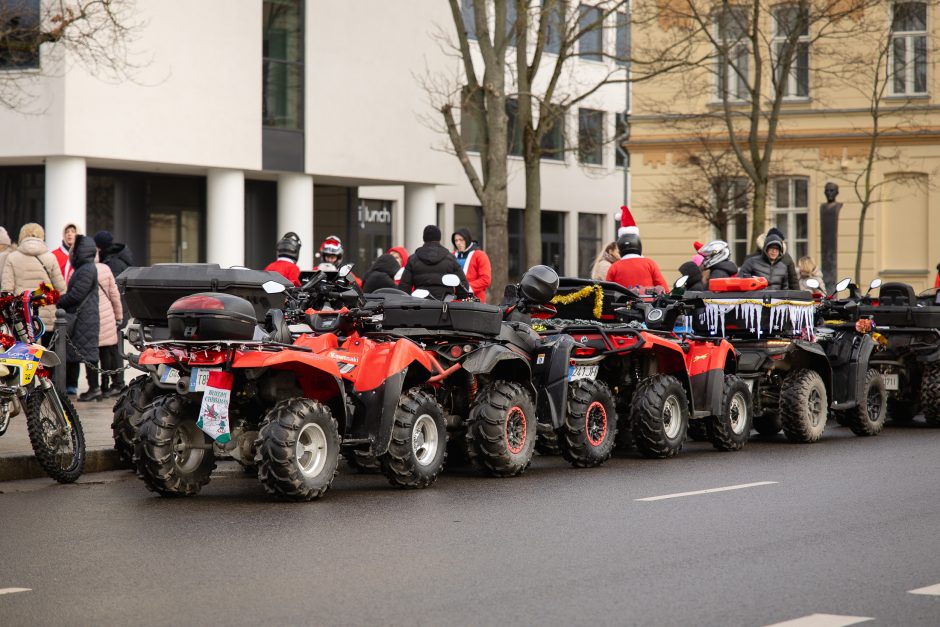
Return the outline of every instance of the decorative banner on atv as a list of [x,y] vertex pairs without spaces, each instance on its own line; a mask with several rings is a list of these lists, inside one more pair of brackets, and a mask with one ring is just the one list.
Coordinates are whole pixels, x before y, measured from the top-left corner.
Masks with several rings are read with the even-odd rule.
[[215,440],[223,444],[230,441],[229,406],[233,381],[233,375],[227,372],[217,371],[211,371],[204,392],[197,423],[198,427]]
[[815,303],[811,301],[796,301],[771,298],[767,300],[749,299],[725,299],[705,299],[704,320],[711,334],[726,336],[726,318],[730,315],[736,317],[736,322],[760,338],[762,333],[761,324],[765,310],[767,311],[769,332],[782,331],[789,322],[794,336],[805,336],[810,340],[814,340],[814,319]]

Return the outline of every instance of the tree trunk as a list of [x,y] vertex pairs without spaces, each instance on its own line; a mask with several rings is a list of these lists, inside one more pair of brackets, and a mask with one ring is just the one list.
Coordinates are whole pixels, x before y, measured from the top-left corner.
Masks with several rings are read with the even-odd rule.
[[484,200],[485,234],[487,245],[486,251],[491,263],[492,282],[488,291],[488,301],[497,304],[501,302],[508,279],[508,260],[509,256],[507,219],[508,217],[507,198],[504,188],[502,194],[490,192]]
[[537,156],[533,158],[527,158],[525,162],[525,187],[526,193],[524,223],[525,259],[525,269],[543,263],[542,254],[541,205],[540,160]]
[[[863,201],[861,208],[858,230],[858,243],[855,262],[854,278],[856,285],[861,285],[861,275],[860,275],[864,241],[865,220],[869,203]],[[831,290],[834,286],[825,286]]]
[[765,179],[764,181],[755,181],[751,220],[752,220],[751,233],[751,249],[755,251],[758,247],[757,240],[760,235],[764,233],[766,226],[766,207],[768,187],[768,183]]

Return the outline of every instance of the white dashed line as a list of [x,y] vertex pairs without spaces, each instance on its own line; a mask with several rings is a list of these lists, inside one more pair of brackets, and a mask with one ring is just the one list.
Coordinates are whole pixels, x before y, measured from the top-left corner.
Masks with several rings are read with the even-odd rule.
[[682,497],[700,495],[748,488],[774,484],[779,483],[774,481],[757,482],[702,490],[677,493],[659,496],[636,499],[634,500],[648,502]]
[[22,592],[31,591],[31,589],[25,588],[2,588],[0,591],[0,595],[16,593]]
[[926,587],[908,591],[911,594],[923,595],[936,596],[940,596],[940,584],[930,586]]
[[821,614],[812,614],[803,617],[766,626],[769,627],[843,627],[873,620],[873,618],[866,617],[839,615]]

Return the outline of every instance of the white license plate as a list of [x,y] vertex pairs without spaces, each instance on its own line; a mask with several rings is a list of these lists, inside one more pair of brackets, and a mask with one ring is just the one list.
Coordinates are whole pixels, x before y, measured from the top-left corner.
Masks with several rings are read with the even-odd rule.
[[200,392],[205,390],[210,373],[216,371],[221,371],[221,368],[193,368],[190,378],[189,392]]
[[568,381],[574,381],[584,379],[595,380],[599,370],[599,366],[569,366],[569,374]]
[[897,391],[899,388],[899,378],[898,374],[884,374],[883,376],[886,390],[893,391]]
[[180,380],[180,374],[178,370],[174,368],[167,366],[162,366],[164,369],[160,376],[160,383],[175,384]]

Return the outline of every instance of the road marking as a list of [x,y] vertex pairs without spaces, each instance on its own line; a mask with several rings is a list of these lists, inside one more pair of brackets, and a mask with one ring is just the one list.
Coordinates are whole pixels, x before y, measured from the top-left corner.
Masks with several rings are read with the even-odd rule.
[[635,499],[637,501],[641,501],[648,502],[690,496],[714,493],[748,488],[774,484],[779,483],[774,481],[757,482],[695,491],[677,493],[659,496]]
[[873,618],[869,617],[850,616],[842,615],[820,614],[817,613],[795,619],[766,626],[767,627],[843,627],[873,620]]
[[940,584],[930,586],[926,587],[908,591],[910,594],[925,595],[936,596],[940,596]]
[[25,588],[2,588],[0,591],[0,595],[16,593],[22,592],[31,591],[31,589]]

